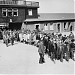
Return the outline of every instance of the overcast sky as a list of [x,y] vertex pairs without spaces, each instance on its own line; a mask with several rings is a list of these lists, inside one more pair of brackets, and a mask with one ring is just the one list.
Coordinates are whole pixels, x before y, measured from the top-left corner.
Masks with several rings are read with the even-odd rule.
[[[31,1],[38,1],[40,5],[39,12],[40,13],[74,13],[75,6],[74,5],[74,0],[30,0]],[[29,0],[28,0],[28,1],[29,1]]]

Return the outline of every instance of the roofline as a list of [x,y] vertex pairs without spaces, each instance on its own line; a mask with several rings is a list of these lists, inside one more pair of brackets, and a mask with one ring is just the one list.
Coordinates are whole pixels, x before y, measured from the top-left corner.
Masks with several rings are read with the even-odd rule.
[[34,21],[24,21],[24,23],[30,24],[30,23],[34,24],[37,23],[44,23],[55,22],[53,23],[62,22],[75,22],[75,19],[65,19],[63,20],[46,20]]
[[36,8],[40,8],[36,6],[30,6],[18,5],[13,4],[15,5],[9,5],[5,4],[7,5],[0,5],[0,7],[25,7]]

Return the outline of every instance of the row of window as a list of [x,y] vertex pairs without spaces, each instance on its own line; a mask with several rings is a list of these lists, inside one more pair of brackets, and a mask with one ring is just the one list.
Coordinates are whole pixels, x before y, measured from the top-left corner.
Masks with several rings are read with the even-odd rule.
[[11,9],[12,8],[5,9],[7,8],[2,8],[2,16],[7,17],[5,16],[10,16],[8,17],[13,16],[18,16],[18,9],[17,8]]
[[54,30],[54,25],[51,25],[51,23],[48,27],[48,24],[44,24],[44,30],[50,30],[48,29],[53,30]]
[[[64,29],[68,29],[70,27],[71,23],[70,22],[66,23],[65,21],[64,25]],[[48,25],[46,23],[44,26],[44,30],[48,30]],[[50,30],[54,30],[53,25],[50,24]],[[58,29],[60,32],[60,24],[58,24]]]
[[[9,17],[14,16],[18,16],[18,9],[16,8],[12,8],[14,9],[10,8],[6,9],[7,8],[2,8],[2,16],[6,17],[7,15]],[[32,16],[32,9],[28,9],[28,15],[31,16]]]
[[54,26],[52,25],[51,24],[49,29],[47,28],[49,27],[45,25],[44,28],[44,30],[48,30],[51,29],[49,30],[54,30]]

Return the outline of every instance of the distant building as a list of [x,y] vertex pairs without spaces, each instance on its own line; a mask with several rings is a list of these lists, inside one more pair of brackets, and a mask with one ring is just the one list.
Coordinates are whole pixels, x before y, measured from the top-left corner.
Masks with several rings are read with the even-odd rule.
[[25,21],[23,20],[30,19],[34,18],[34,19],[38,18],[38,14],[39,2],[28,1],[22,0],[1,0],[0,3],[0,27],[3,26],[7,26],[8,28],[8,25],[10,29],[21,29],[22,23]]
[[31,30],[38,29],[42,30],[43,28],[44,32],[50,33],[54,32],[59,33],[66,32],[75,31],[75,14],[73,13],[49,13],[45,14],[47,13],[43,13],[39,15],[41,16],[37,19],[26,19],[24,22],[26,25],[27,23],[26,28],[27,28]]

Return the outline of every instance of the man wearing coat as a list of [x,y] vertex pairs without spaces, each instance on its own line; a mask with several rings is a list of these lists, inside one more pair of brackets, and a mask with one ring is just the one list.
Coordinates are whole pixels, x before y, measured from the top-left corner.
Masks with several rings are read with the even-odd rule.
[[40,65],[41,64],[45,62],[44,60],[44,56],[45,48],[43,43],[43,39],[40,40],[38,51],[39,53],[40,58],[39,61]]
[[74,39],[72,39],[70,45],[70,58],[74,60],[75,62],[74,56],[75,48]]
[[10,35],[11,44],[14,45],[14,41],[15,35],[13,31],[12,31]]
[[47,55],[48,51],[48,36],[46,34],[43,39],[44,46],[46,47],[45,52]]
[[9,37],[8,32],[7,30],[5,33],[5,43],[8,48],[9,41],[8,43],[8,41]]

